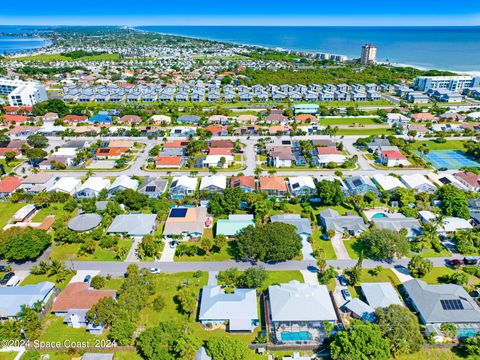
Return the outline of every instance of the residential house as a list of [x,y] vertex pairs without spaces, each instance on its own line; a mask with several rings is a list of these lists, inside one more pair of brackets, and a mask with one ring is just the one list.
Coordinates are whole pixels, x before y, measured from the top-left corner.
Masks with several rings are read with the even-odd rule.
[[79,187],[74,196],[80,199],[90,199],[99,196],[102,191],[109,189],[110,185],[110,180],[106,179],[102,177],[90,177]]
[[285,181],[282,177],[272,176],[261,176],[259,180],[259,190],[266,192],[270,196],[279,196],[281,197],[286,195],[287,191],[287,187]]
[[445,323],[449,323],[454,324],[457,328],[457,332],[456,337],[462,338],[475,336],[479,332],[480,326],[480,309],[476,302],[465,290],[462,286],[453,284],[438,284],[432,285],[418,279],[412,279],[403,283],[403,287],[407,296],[407,301],[417,312],[421,322],[427,327],[427,331],[435,333],[441,333],[440,326]]
[[20,189],[23,189],[26,193],[36,194],[40,192],[44,191],[52,186],[56,179],[53,174],[49,173],[40,172],[38,173],[29,175],[28,177],[22,180],[22,184],[20,185]]
[[436,191],[436,187],[424,176],[420,174],[416,173],[414,174],[406,174],[401,176],[400,180],[404,183],[406,187],[410,189],[414,189],[417,193],[424,192],[431,193]]
[[208,154],[202,162],[203,166],[209,168],[214,167],[227,168],[233,164],[234,162],[234,157],[231,155],[212,155]]
[[205,191],[213,193],[224,192],[226,188],[226,184],[227,180],[226,176],[222,175],[210,175],[212,176],[208,176],[202,177],[200,184],[199,190],[201,191]]
[[369,191],[372,191],[378,194],[378,190],[374,183],[366,176],[353,176],[344,178],[344,183],[345,183],[349,191],[352,195],[356,195],[360,194],[363,195]]
[[398,294],[390,282],[374,282],[372,283],[361,283],[360,287],[363,294],[368,304],[374,309],[381,308],[385,308],[391,305],[398,305],[403,306],[403,303],[400,298]]
[[302,218],[300,214],[279,214],[270,216],[270,221],[273,223],[278,222],[287,224],[292,225],[295,227],[297,234],[303,237],[307,238],[311,236],[312,232],[310,222],[308,218]]
[[405,188],[405,185],[396,177],[389,175],[385,175],[380,173],[375,175],[371,178],[374,183],[378,185],[380,189],[386,191],[390,191],[394,190],[398,188]]
[[380,229],[386,229],[391,230],[395,232],[399,232],[403,229],[407,231],[407,237],[411,240],[418,236],[422,235],[422,228],[419,221],[414,218],[406,217],[398,212],[394,214],[390,214],[386,217],[378,218],[372,218],[372,221],[375,226]]
[[171,209],[168,217],[164,225],[163,234],[166,237],[172,237],[177,236],[198,238],[202,236],[204,229],[210,225],[211,223],[207,217],[207,209],[204,207],[198,206],[200,207],[191,207],[187,208],[179,207]]
[[11,177],[6,177],[1,180],[0,183],[0,198],[4,198],[4,199],[8,197],[20,187],[22,183],[22,179],[14,176],[9,176]]
[[153,177],[147,176],[137,191],[141,194],[148,195],[148,197],[154,199],[159,197],[165,192],[168,185],[168,180],[157,177]]
[[256,289],[236,289],[230,293],[226,293],[220,286],[212,285],[207,285],[202,288],[199,313],[198,318],[202,325],[206,325],[210,324],[215,325],[227,324],[228,332],[252,332],[259,323],[258,315]]
[[81,184],[81,180],[74,177],[61,177],[46,191],[51,192],[63,192],[72,195],[80,188]]
[[112,196],[117,193],[120,192],[130,189],[134,191],[137,190],[139,184],[138,180],[130,178],[129,176],[125,175],[120,175],[119,177],[115,178],[114,182],[111,185],[109,189],[109,194]]
[[367,227],[362,217],[352,214],[347,214],[341,217],[338,212],[335,210],[329,208],[324,210],[320,211],[319,216],[320,223],[325,229],[327,233],[330,230],[336,231],[337,235],[342,235],[346,233],[350,236],[355,236],[360,234],[365,231]]
[[182,156],[166,156],[160,155],[156,157],[155,158],[155,167],[158,168],[176,168],[178,169],[182,167],[184,163]]
[[295,196],[301,196],[306,194],[309,195],[313,195],[316,191],[316,187],[312,177],[310,176],[299,176],[295,177],[288,177],[289,189],[290,193]]
[[324,167],[331,164],[339,165],[343,164],[346,160],[346,156],[340,151],[335,147],[317,147],[315,151],[316,155],[316,160],[319,166]]
[[462,184],[466,186],[468,190],[476,192],[480,192],[480,175],[470,172],[458,172],[454,174],[455,178],[461,182]]
[[244,192],[251,192],[255,190],[256,188],[255,182],[255,178],[252,176],[238,176],[236,177],[231,177],[230,182],[230,187],[233,188],[239,188]]
[[169,191],[171,198],[176,199],[180,199],[188,195],[193,195],[196,190],[197,186],[198,179],[194,177],[190,177],[183,175],[182,176],[173,178]]
[[40,302],[42,306],[45,305],[53,293],[55,285],[54,283],[46,281],[34,285],[12,286],[4,286],[0,287],[0,303],[2,304],[0,307],[0,320],[16,319],[18,315],[22,310],[22,306],[32,307]]
[[317,285],[302,283],[294,280],[289,283],[269,286],[268,291],[268,305],[269,322],[275,342],[279,344],[294,344],[299,340],[290,336],[293,333],[303,333],[302,339],[303,343],[322,343],[328,335],[325,326],[325,322],[334,323],[338,320],[326,285]]
[[389,167],[401,167],[410,166],[410,164],[405,155],[403,155],[400,151],[394,150],[386,150],[380,152],[380,156],[379,159],[382,165]]
[[153,233],[156,228],[156,214],[131,213],[127,214],[122,214],[117,216],[109,227],[106,233],[110,233],[126,235],[134,237],[141,237]]
[[278,168],[287,167],[291,167],[295,162],[295,157],[293,156],[291,147],[278,147],[270,149],[269,156],[271,160],[270,160],[274,167]]
[[249,226],[255,226],[254,217],[250,214],[232,214],[226,219],[218,219],[216,225],[216,235],[224,235],[228,237],[232,237],[236,236],[239,231]]
[[97,148],[95,155],[97,159],[101,160],[105,160],[107,159],[114,160],[119,159],[130,149],[126,148],[113,148],[107,147],[109,148]]

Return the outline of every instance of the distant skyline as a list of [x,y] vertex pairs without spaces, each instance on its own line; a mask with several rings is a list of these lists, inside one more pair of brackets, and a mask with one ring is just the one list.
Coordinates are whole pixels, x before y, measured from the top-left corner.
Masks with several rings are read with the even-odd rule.
[[469,0],[458,0],[454,2],[426,0],[404,0],[400,2],[386,2],[382,0],[373,0],[365,2],[346,0],[336,2],[317,0],[304,0],[297,2],[286,0],[269,1],[245,0],[241,3],[231,5],[227,2],[218,0],[185,0],[174,3],[168,3],[156,0],[138,0],[134,2],[123,0],[82,0],[81,3],[61,0],[49,0],[45,2],[30,0],[23,0],[20,8],[18,3],[10,1],[3,3],[0,15],[0,24],[5,25],[126,25],[130,26],[151,25],[227,25],[326,26],[480,26],[480,2]]

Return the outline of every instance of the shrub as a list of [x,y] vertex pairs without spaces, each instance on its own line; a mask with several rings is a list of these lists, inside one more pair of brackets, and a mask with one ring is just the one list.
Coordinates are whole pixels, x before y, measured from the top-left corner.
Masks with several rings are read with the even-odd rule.
[[96,275],[91,279],[90,286],[95,289],[100,289],[104,287],[106,283],[105,279],[104,277],[100,275]]
[[161,296],[156,297],[153,302],[153,309],[158,312],[159,312],[165,308],[166,304],[166,302],[163,296],[159,295]]

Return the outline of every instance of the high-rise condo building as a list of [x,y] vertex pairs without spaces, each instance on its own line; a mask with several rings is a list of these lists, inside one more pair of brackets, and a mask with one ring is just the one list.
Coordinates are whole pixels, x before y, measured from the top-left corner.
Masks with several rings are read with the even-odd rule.
[[377,50],[376,46],[372,44],[366,44],[362,46],[361,59],[361,64],[364,65],[374,64],[376,62],[376,58]]

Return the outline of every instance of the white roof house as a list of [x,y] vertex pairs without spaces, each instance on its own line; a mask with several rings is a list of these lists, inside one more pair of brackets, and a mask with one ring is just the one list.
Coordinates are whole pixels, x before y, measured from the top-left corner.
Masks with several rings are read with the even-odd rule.
[[419,192],[432,192],[436,190],[436,189],[435,185],[431,182],[424,176],[420,174],[416,173],[414,174],[406,174],[401,176],[401,180],[405,185],[407,188],[414,189]]
[[222,175],[214,175],[210,176],[202,177],[200,185],[199,190],[212,191],[221,190],[225,190],[226,188],[227,179],[226,176]]
[[109,189],[110,185],[110,180],[106,179],[102,177],[90,177],[79,187],[75,195],[79,198],[91,198],[99,195],[100,192],[105,189]]
[[188,189],[192,191],[195,191],[197,186],[198,179],[194,177],[189,177],[185,175],[183,175],[179,177],[174,177],[172,181],[171,188],[172,189],[176,187],[183,187]]
[[154,115],[150,117],[150,120],[154,121],[152,122],[160,123],[162,122],[169,123],[171,122],[171,118],[170,116],[162,115]]
[[77,153],[77,148],[73,148],[62,147],[58,148],[58,150],[51,154],[53,155],[50,156],[62,156],[71,157],[75,157]]
[[459,230],[470,229],[474,227],[466,220],[461,218],[455,217],[448,217],[443,219],[443,224],[440,229],[440,231],[442,231],[446,233],[451,233],[455,232]]
[[48,192],[62,192],[67,193],[73,195],[76,191],[81,185],[81,180],[73,177],[62,177],[56,182],[48,189]]
[[316,187],[312,177],[310,176],[300,176],[296,177],[288,177],[290,192],[296,194],[302,194],[306,192],[310,193],[311,192],[316,191]]
[[378,185],[383,190],[388,191],[393,190],[397,188],[405,188],[405,185],[397,178],[393,176],[389,175],[379,174],[377,174],[372,177],[372,181]]
[[467,190],[467,187],[453,176],[453,175],[446,173],[442,173],[440,174],[432,172],[428,174],[427,173],[426,177],[436,185],[441,187],[442,186],[448,184],[450,184],[461,190]]
[[203,287],[200,304],[199,319],[201,323],[215,323],[228,321],[230,331],[252,331],[258,323],[257,298],[255,289],[237,289],[232,293],[227,293],[218,286],[208,285]]
[[362,291],[366,299],[368,304],[374,309],[387,307],[393,304],[399,305],[403,305],[396,291],[390,282],[381,282],[379,283],[362,283],[361,286]]
[[129,189],[135,190],[138,188],[139,184],[138,180],[133,179],[128,176],[124,175],[120,175],[122,176],[117,177],[112,184],[109,189],[109,192],[122,191]]
[[[234,159],[235,158],[231,155],[207,155],[205,159],[203,161],[203,165],[207,167],[218,167],[223,166],[221,167],[226,168],[231,164],[233,163]],[[223,159],[224,161],[222,166],[222,164]]]
[[296,321],[300,322],[321,321],[336,321],[337,317],[326,285],[314,285],[303,283],[294,280],[285,284],[273,285],[268,287],[270,306],[270,314],[272,322],[283,322]]

